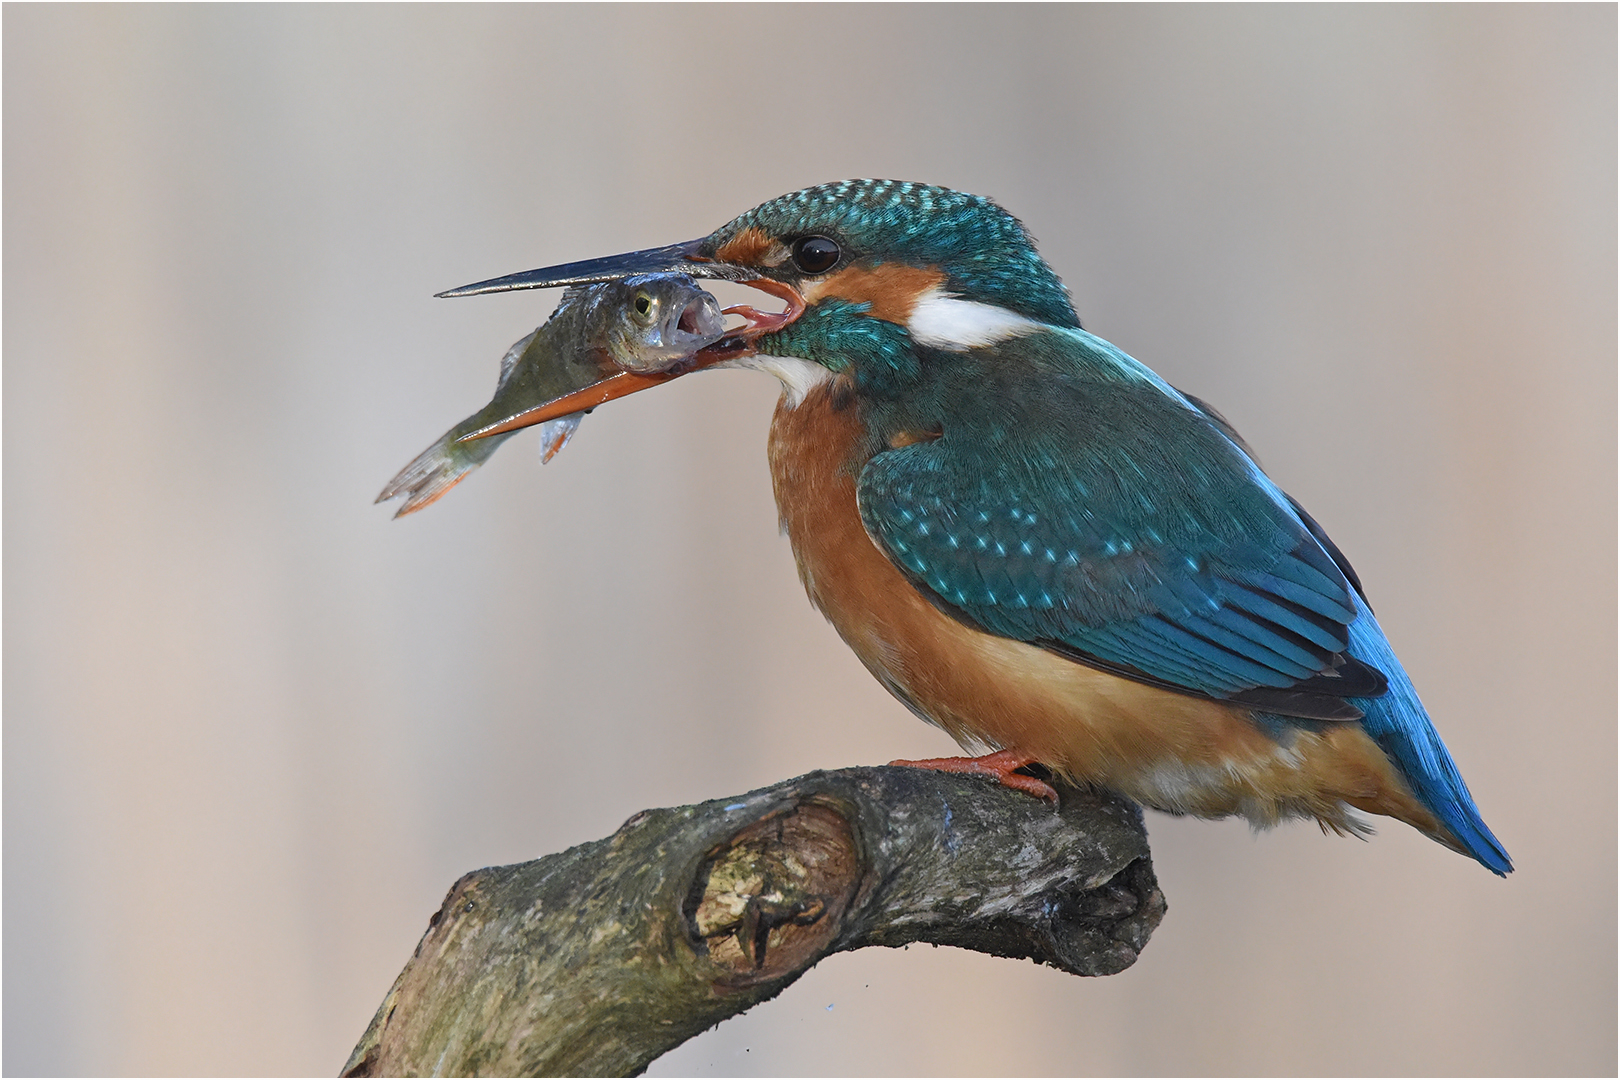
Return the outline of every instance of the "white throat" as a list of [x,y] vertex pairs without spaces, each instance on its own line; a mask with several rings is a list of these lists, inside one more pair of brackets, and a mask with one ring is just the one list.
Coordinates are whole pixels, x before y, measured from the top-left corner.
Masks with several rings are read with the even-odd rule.
[[765,355],[752,355],[728,362],[727,366],[763,371],[775,376],[783,385],[783,399],[788,408],[796,408],[805,398],[809,392],[832,378],[832,372],[820,364],[800,358]]

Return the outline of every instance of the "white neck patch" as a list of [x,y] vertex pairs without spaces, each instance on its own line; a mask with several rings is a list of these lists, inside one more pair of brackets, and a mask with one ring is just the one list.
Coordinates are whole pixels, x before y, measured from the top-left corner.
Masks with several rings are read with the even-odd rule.
[[728,362],[725,366],[764,371],[778,378],[783,386],[783,396],[788,408],[796,408],[813,389],[832,379],[833,373],[820,364],[802,358],[765,355],[753,355]]
[[937,286],[923,293],[917,300],[906,326],[913,340],[920,344],[950,351],[964,351],[1044,329],[1044,324],[1000,306],[951,297]]

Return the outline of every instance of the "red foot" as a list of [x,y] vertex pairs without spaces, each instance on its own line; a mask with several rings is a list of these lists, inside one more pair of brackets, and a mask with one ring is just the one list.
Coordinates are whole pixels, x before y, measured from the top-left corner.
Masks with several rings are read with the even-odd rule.
[[915,767],[960,774],[990,776],[1004,786],[1033,796],[1056,805],[1059,801],[1057,793],[1051,785],[1036,777],[1014,771],[1035,763],[1039,760],[1027,754],[1011,750],[1004,750],[978,757],[953,757],[919,760],[897,760],[889,762],[891,766]]

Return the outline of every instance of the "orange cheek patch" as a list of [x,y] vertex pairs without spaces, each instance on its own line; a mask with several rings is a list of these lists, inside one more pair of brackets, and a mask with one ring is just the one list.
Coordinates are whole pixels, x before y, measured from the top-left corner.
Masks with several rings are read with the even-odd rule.
[[935,270],[894,263],[884,263],[873,266],[852,266],[830,277],[814,289],[815,299],[837,298],[871,305],[868,313],[873,317],[903,326],[907,323],[919,297],[924,293],[944,283],[945,275]]
[[765,233],[754,226],[744,229],[716,250],[714,257],[717,261],[739,265],[752,266],[767,265],[766,259],[778,245]]

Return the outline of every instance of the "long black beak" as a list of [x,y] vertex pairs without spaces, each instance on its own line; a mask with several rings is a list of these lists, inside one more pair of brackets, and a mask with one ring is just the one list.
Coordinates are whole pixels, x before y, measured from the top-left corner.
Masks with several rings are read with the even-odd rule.
[[670,380],[684,374],[753,353],[753,340],[795,321],[805,310],[805,300],[793,285],[760,276],[757,269],[714,261],[699,254],[703,239],[673,245],[517,273],[471,284],[437,294],[441,298],[525,289],[566,287],[618,280],[638,274],[679,272],[694,278],[735,281],[752,286],[786,302],[783,312],[762,312],[750,306],[732,306],[721,312],[741,316],[746,324],[668,371],[642,373],[619,370],[594,384],[528,410],[488,428],[463,436],[461,442],[515,430],[588,409],[609,401]]
[[698,253],[703,239],[678,244],[521,272],[467,285],[436,294],[444,298],[526,289],[565,287],[618,280],[637,274],[678,272],[697,278],[743,281],[755,276],[752,271],[706,259]]

